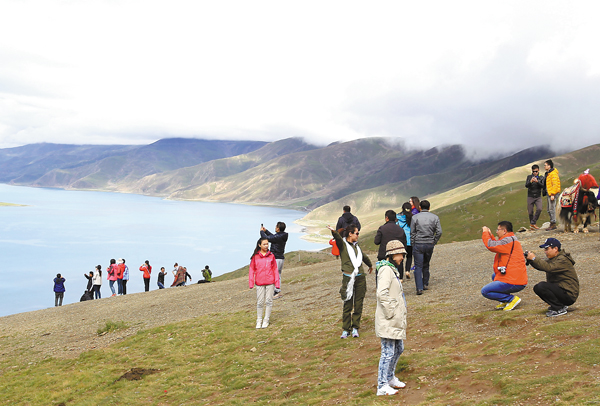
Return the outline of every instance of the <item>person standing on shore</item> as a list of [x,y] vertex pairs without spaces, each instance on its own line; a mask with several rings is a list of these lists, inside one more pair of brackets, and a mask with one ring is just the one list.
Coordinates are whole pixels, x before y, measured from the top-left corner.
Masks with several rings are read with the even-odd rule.
[[363,270],[362,263],[364,262],[368,267],[369,274],[373,272],[372,264],[368,256],[363,254],[358,244],[359,232],[357,225],[350,225],[344,231],[344,238],[334,229],[328,225],[327,227],[331,232],[335,240],[340,253],[342,277],[342,285],[339,292],[344,303],[343,308],[343,331],[340,338],[344,339],[348,338],[351,332],[352,336],[358,339],[364,299],[367,289],[366,276]]
[[538,259],[533,252],[526,251],[527,259],[532,267],[538,270],[546,273],[546,282],[540,282],[534,286],[534,292],[545,302],[549,305],[546,315],[548,317],[553,317],[567,314],[568,306],[574,304],[578,297],[579,293],[579,282],[577,274],[574,268],[575,262],[570,254],[561,249],[561,245],[560,241],[554,238],[549,238],[539,247],[544,249],[547,260]]
[[107,280],[109,280],[109,286],[111,290],[112,294],[111,297],[112,297],[116,296],[116,292],[114,286],[115,281],[117,280],[118,267],[116,264],[116,260],[111,258],[109,267],[107,267]]
[[561,185],[558,170],[554,166],[553,161],[550,159],[544,162],[545,171],[546,170],[544,178],[544,195],[547,195],[548,207],[548,213],[550,217],[550,225],[547,230],[549,231],[557,229],[556,222],[556,203],[557,197],[561,192]]
[[509,311],[514,309],[521,301],[519,297],[511,294],[521,291],[526,287],[528,280],[526,265],[522,247],[513,232],[513,227],[511,222],[505,221],[498,222],[497,231],[498,241],[494,238],[489,228],[484,226],[483,229],[482,240],[487,249],[496,254],[494,260],[492,282],[484,286],[481,291],[482,295],[488,299],[501,302],[495,308],[499,310]]
[[412,215],[415,215],[421,212],[421,210],[420,201],[418,197],[414,196],[409,199],[409,203],[411,206],[411,211]]
[[413,251],[411,243],[410,234],[410,228],[413,214],[412,213],[412,208],[410,202],[405,202],[402,206],[402,211],[397,217],[397,224],[404,230],[406,238],[406,244],[405,248],[406,252],[404,260],[405,261],[404,274],[408,280],[410,278],[410,274],[412,263],[413,255]]
[[[274,289],[280,286],[279,274],[276,259],[273,253],[268,250],[269,244],[267,238],[261,237],[257,242],[249,267],[249,289],[256,287],[257,297],[257,314],[256,329],[267,328],[270,323],[270,317],[272,310]],[[264,309],[264,319],[263,316],[263,307]]]
[[361,228],[360,220],[359,222],[358,218],[351,213],[351,207],[347,205],[343,207],[343,214],[338,219],[335,230],[345,229],[353,223],[358,229],[359,232]]
[[123,261],[120,257],[118,260],[117,269],[117,291],[118,295],[122,295],[123,293],[123,278],[124,266]]
[[377,276],[377,306],[375,316],[375,335],[381,339],[381,353],[379,365],[377,388],[377,395],[393,395],[397,393],[397,389],[407,386],[395,376],[397,362],[404,349],[403,342],[406,338],[407,313],[399,269],[406,253],[403,244],[397,240],[387,242],[386,248],[385,259],[376,262]]
[[126,290],[127,283],[129,279],[129,269],[127,265],[126,264],[126,260],[124,259],[122,259],[123,271],[122,288],[123,286],[123,295],[126,295],[127,293],[127,288]]
[[159,289],[163,289],[165,288],[164,283],[164,277],[166,273],[166,271],[164,267],[162,267],[161,266],[160,271],[158,274],[157,287],[158,285]]
[[102,284],[101,265],[97,265],[95,269],[96,269],[96,273],[94,275],[93,285],[94,297],[95,299],[99,299],[101,298],[101,294],[100,289]]
[[413,254],[415,265],[414,275],[417,295],[422,295],[424,290],[428,290],[429,286],[430,272],[429,273],[430,262],[433,252],[435,246],[441,237],[442,231],[440,221],[437,215],[429,212],[430,204],[426,199],[420,202],[421,212],[413,215],[411,225],[411,234],[410,238],[413,245]]
[[[277,222],[275,230],[275,235],[268,231],[265,227],[261,225],[261,230],[260,232],[261,238],[266,238],[271,244],[271,248],[270,250],[273,254],[276,260],[278,269],[280,284],[281,282],[281,276],[285,258],[284,254],[286,243],[288,239],[288,233],[285,232],[286,226],[285,222]],[[277,286],[274,293],[274,299],[281,297],[281,293],[280,286]]]
[[64,281],[65,283],[66,279],[62,277],[60,273],[58,273],[56,277],[55,279],[54,277],[54,289],[53,289],[55,293],[55,307],[58,306],[62,306],[63,296],[64,298],[64,293],[66,290],[64,286]]
[[[87,281],[86,293],[87,292],[93,292],[93,286],[94,274],[91,270],[88,275],[84,273],[84,277],[86,277]],[[92,298],[93,300],[93,296],[92,294]]]
[[[380,261],[386,258],[386,247],[388,242],[394,240],[400,241],[405,247],[407,239],[403,229],[396,223],[397,219],[397,213],[393,210],[387,210],[385,213],[385,224],[379,227],[374,238],[374,244],[379,246],[377,258]],[[403,278],[402,266],[400,269],[400,277]]]
[[542,211],[542,193],[544,189],[544,177],[539,175],[539,166],[536,164],[532,166],[532,174],[527,176],[525,186],[528,190],[527,195],[527,206],[530,224],[530,228],[532,231],[539,230],[539,228],[536,224]]
[[150,281],[152,268],[150,264],[149,265],[149,260],[147,260],[140,266],[139,270],[143,272],[143,277],[145,289],[145,292],[148,292],[150,288]]

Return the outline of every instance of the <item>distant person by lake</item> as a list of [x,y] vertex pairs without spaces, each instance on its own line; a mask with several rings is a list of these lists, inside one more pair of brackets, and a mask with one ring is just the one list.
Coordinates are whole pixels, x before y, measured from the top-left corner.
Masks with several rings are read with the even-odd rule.
[[58,306],[62,306],[63,297],[64,297],[65,288],[64,284],[66,280],[66,279],[62,277],[60,273],[59,272],[54,280],[55,303],[55,307]]

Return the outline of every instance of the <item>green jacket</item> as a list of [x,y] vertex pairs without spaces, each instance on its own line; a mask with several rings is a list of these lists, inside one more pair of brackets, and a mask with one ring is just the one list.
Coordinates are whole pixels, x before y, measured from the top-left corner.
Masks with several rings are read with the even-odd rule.
[[[343,273],[350,274],[354,271],[354,267],[351,262],[350,257],[347,251],[347,247],[345,242],[341,236],[337,231],[332,231],[332,235],[340,252],[341,265],[341,269]],[[373,265],[367,255],[363,252],[363,261],[370,269]],[[358,243],[354,244],[356,245],[351,244],[353,247],[355,253],[359,252],[357,249]],[[359,273],[362,274],[364,273],[362,263],[359,268]]]
[[537,257],[529,263],[536,269],[545,272],[546,272],[546,280],[550,283],[556,284],[560,287],[574,300],[578,299],[579,291],[579,281],[574,266],[575,262],[569,254],[562,250],[560,250],[557,256],[551,259],[544,260]]

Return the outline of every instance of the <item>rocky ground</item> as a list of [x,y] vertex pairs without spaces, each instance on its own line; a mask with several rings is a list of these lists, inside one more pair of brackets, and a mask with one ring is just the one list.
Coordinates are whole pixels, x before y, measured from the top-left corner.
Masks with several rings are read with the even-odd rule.
[[[74,357],[87,350],[104,347],[144,329],[193,318],[205,314],[255,309],[255,292],[248,289],[247,279],[241,278],[235,280],[167,289],[71,304],[60,307],[13,315],[0,318],[0,355],[5,356],[17,355],[24,364],[51,357]],[[443,303],[454,307],[466,317],[490,310],[496,304],[480,296],[480,288],[491,280],[493,255],[478,240],[440,245],[435,248],[432,263],[431,289],[421,296],[416,296],[413,279],[404,283],[409,312],[408,329],[417,324],[419,315],[410,311],[424,303]],[[279,317],[303,319],[309,317],[311,308],[330,308],[332,312],[341,312],[342,303],[338,293],[341,278],[337,261],[331,261],[295,268],[293,263],[286,263],[283,275],[283,297],[275,301],[272,320],[276,324]],[[564,234],[558,231],[548,232],[544,231],[516,233],[523,247],[543,256],[543,250],[537,247],[549,236],[560,239],[565,250],[573,254],[581,285],[580,299],[568,310],[574,312],[596,308],[600,300],[598,253],[600,245],[596,226],[589,234]],[[529,287],[518,295],[523,299],[519,307],[539,310],[540,317],[544,317],[546,307],[531,289],[535,283],[545,279],[545,274],[529,267]],[[124,321],[130,327],[110,334],[97,335],[98,329],[104,327],[106,321]],[[374,277],[370,277],[364,312],[373,313],[376,301]],[[254,323],[252,316],[247,322]],[[372,260],[376,256],[370,253]]]

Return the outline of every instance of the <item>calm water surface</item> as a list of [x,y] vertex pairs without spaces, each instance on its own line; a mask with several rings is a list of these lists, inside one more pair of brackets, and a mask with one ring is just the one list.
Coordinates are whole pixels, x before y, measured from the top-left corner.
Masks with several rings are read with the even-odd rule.
[[310,243],[301,239],[302,228],[292,222],[304,216],[302,212],[273,208],[217,203],[185,202],[128,194],[72,191],[0,185],[0,202],[23,204],[27,207],[0,207],[0,316],[54,306],[53,279],[60,272],[66,279],[64,304],[78,302],[88,283],[83,274],[93,270],[95,265],[102,264],[103,274],[102,296],[107,298],[111,294],[105,272],[111,258],[125,258],[130,270],[130,280],[127,285],[128,293],[143,292],[142,272],[138,268],[147,258],[153,267],[150,289],[156,289],[156,274],[162,265],[168,272],[164,280],[169,286],[173,279],[171,271],[175,262],[187,267],[195,282],[202,278],[201,271],[208,264],[215,276],[237,269],[247,264],[258,237],[261,222],[273,233],[277,221],[285,221],[290,236],[285,251],[322,249],[324,245]]

